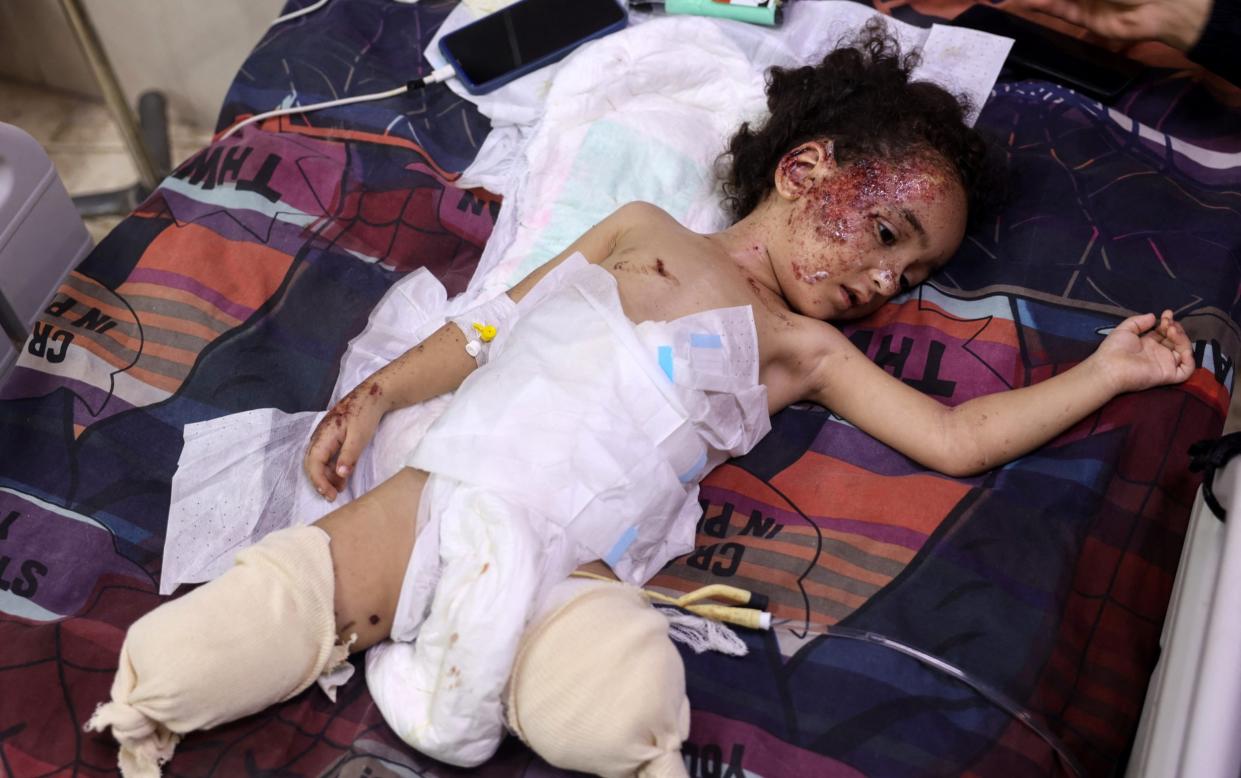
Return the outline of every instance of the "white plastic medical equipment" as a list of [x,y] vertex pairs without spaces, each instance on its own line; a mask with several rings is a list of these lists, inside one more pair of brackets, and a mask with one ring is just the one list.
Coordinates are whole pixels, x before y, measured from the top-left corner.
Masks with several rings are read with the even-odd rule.
[[1214,492],[1227,513],[1227,522],[1219,520],[1206,505],[1200,491],[1195,503],[1161,637],[1162,653],[1149,687],[1146,702],[1125,778],[1161,778],[1186,775],[1195,778],[1237,778],[1241,773],[1241,651],[1241,523],[1241,460],[1234,459],[1216,473]]
[[67,274],[93,248],[93,242],[50,160],[38,142],[23,130],[0,122],[0,328],[4,336],[0,341],[0,378],[13,365],[39,312],[43,309]]

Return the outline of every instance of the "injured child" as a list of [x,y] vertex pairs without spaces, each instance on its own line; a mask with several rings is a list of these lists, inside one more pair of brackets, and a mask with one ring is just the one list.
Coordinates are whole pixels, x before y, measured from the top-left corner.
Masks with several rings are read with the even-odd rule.
[[[1040,446],[1120,394],[1186,380],[1194,368],[1188,339],[1169,311],[1126,318],[1081,364],[1041,383],[947,407],[883,371],[828,322],[864,317],[948,263],[998,179],[983,140],[965,124],[961,102],[936,85],[909,81],[910,64],[890,40],[872,30],[859,44],[831,52],[819,65],[770,72],[767,117],[760,126],[743,125],[728,145],[724,189],[736,222],[715,235],[692,233],[655,206],[636,202],[620,208],[506,293],[452,320],[356,387],[322,419],[305,450],[304,473],[325,500],[336,501],[385,414],[455,392],[393,477],[311,525],[277,530],[238,554],[229,572],[139,618],[126,636],[110,702],[99,707],[88,727],[113,730],[126,776],[156,775],[181,736],[262,710],[349,670],[347,655],[374,646],[366,670],[377,705],[402,740],[433,757],[464,766],[486,761],[509,729],[553,765],[608,776],[685,776],[679,748],[690,727],[683,668],[664,619],[636,589],[693,544],[699,481],[718,464],[750,451],[770,428],[770,415],[796,402],[817,402],[914,460],[951,476],[983,472]],[[612,571],[615,583],[572,577],[582,567]]]

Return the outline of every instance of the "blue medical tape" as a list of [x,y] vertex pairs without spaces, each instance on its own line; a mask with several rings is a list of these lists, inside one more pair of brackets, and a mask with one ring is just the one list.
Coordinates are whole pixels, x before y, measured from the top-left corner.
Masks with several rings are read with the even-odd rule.
[[608,566],[613,567],[616,565],[624,554],[637,538],[638,532],[636,526],[631,526],[616,542],[603,560]]
[[657,352],[659,365],[670,381],[674,379],[673,352],[671,346],[659,346]]
[[704,450],[693,466],[678,476],[681,483],[688,483],[699,474],[707,464],[707,454]]
[[721,336],[717,334],[690,334],[690,341],[691,347],[698,348],[710,348],[717,349],[722,348],[722,343]]

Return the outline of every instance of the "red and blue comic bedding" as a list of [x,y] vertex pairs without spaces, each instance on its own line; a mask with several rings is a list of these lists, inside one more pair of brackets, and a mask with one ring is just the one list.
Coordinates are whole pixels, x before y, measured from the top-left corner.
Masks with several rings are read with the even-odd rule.
[[[722,581],[767,594],[781,629],[747,636],[748,658],[685,654],[695,719],[684,756],[694,776],[909,775],[1048,775],[1061,769],[1050,746],[970,687],[883,646],[823,635],[832,625],[876,633],[945,659],[1029,710],[1090,775],[1111,775],[1122,762],[1142,705],[1197,480],[1188,470],[1188,444],[1220,432],[1234,376],[1241,255],[1241,142],[1226,133],[1225,110],[1185,74],[1154,70],[1113,112],[1050,83],[1001,81],[980,122],[1006,151],[1015,182],[1012,202],[971,233],[956,259],[911,298],[847,329],[850,338],[893,374],[948,403],[1044,379],[1082,359],[1125,313],[1173,307],[1194,340],[1200,368],[1187,384],[1119,398],[1035,454],[978,478],[954,479],[926,471],[819,407],[794,407],[773,418],[773,431],[753,453],[721,467],[704,482],[697,549],[667,569],[655,583],[676,590]],[[242,143],[214,144],[186,162],[71,275],[39,320],[0,396],[0,770],[16,776],[112,774],[115,746],[81,727],[108,689],[126,626],[154,606],[169,493],[185,424],[253,408],[320,409],[331,392],[340,355],[394,280],[426,266],[453,292],[465,289],[500,206],[494,196],[453,186],[489,129],[473,107],[443,88],[266,124]],[[424,46],[454,3],[350,0],[269,31],[239,71],[220,118],[221,128],[298,92],[304,102],[383,89],[415,76]],[[454,775],[460,772],[415,755],[388,731],[358,677],[333,705],[313,691],[253,717],[186,739],[168,775]],[[478,775],[557,775],[511,740]]]

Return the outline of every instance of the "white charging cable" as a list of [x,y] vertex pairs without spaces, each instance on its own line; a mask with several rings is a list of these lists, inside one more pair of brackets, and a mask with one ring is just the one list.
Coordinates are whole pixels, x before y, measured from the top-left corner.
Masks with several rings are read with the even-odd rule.
[[317,10],[326,4],[329,0],[317,0],[317,1],[303,8],[279,17],[272,21],[270,26],[275,26],[284,22],[295,19],[313,12]]
[[456,76],[452,65],[446,65],[433,71],[425,77],[387,91],[331,100],[305,106],[295,106],[269,111],[252,116],[233,125],[220,136],[219,140],[226,139],[245,126],[271,118],[295,114],[306,113],[322,109],[389,98],[426,87],[431,84],[440,83]]
[[[303,8],[276,18],[269,26],[273,26],[295,19],[313,12],[324,6],[329,0],[317,0],[317,1]],[[420,0],[394,0],[406,4],[415,4]]]

